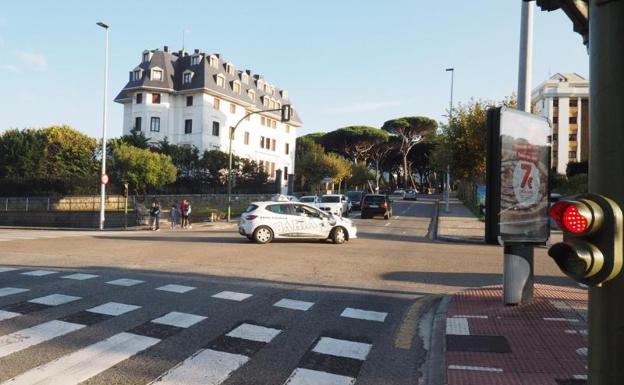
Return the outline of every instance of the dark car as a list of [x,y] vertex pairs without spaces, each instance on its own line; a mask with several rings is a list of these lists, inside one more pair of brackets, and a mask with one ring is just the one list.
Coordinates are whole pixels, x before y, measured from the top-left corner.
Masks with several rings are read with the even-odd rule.
[[352,210],[360,210],[361,208],[361,203],[364,196],[364,191],[349,191],[344,194],[348,197],[352,204]]
[[391,201],[386,195],[376,194],[369,194],[364,197],[362,201],[361,210],[361,219],[371,218],[377,215],[383,215],[384,219],[390,219],[392,216],[392,210]]

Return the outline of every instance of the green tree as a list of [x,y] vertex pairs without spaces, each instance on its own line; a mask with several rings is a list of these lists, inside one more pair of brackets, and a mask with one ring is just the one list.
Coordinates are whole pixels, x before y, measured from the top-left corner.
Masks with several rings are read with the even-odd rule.
[[435,134],[437,127],[437,122],[430,118],[418,116],[412,116],[395,119],[387,121],[383,124],[382,129],[386,131],[391,135],[400,138],[400,143],[397,149],[403,158],[404,187],[407,188],[407,175],[409,174],[408,165],[408,155],[412,148],[420,141],[427,140]]
[[45,143],[42,154],[41,174],[50,177],[64,178],[85,177],[97,175],[98,163],[95,158],[97,143],[96,139],[90,137],[68,126],[53,126],[42,130],[45,137]]
[[21,130],[15,129],[10,129],[0,134],[0,178],[31,178],[41,176],[41,162],[46,140],[45,134],[42,130],[30,129]]
[[370,152],[376,144],[387,141],[388,137],[388,133],[377,128],[366,126],[349,126],[332,131],[319,138],[321,142],[327,150],[342,155],[351,159],[354,163],[358,163],[362,161],[367,162],[370,156]]
[[110,162],[111,175],[114,181],[118,183],[128,182],[133,189],[139,194],[144,194],[151,190],[157,189],[168,184],[175,182],[177,171],[169,156],[163,154],[155,153],[145,149],[141,149],[124,143],[118,143],[112,149],[112,154]]
[[301,191],[308,190],[317,190],[319,184],[324,177],[329,177],[330,171],[324,162],[325,150],[323,146],[317,143],[311,138],[305,136],[297,138],[296,143],[295,175],[296,175],[295,183]]

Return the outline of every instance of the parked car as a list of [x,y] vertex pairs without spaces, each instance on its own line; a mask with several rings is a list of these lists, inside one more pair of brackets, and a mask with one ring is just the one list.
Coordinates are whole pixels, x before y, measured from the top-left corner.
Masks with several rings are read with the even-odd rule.
[[386,195],[378,194],[369,194],[364,197],[362,201],[361,216],[362,219],[372,218],[376,215],[383,215],[384,219],[390,219],[392,216],[392,206],[391,201]]
[[351,202],[352,206],[352,210],[360,210],[361,208],[361,202],[364,196],[365,196],[365,192],[363,191],[349,191],[345,194],[349,199]]
[[249,206],[241,216],[239,227],[239,233],[251,240],[261,244],[269,243],[274,239],[288,238],[293,239],[331,239],[336,245],[357,238],[357,230],[351,220],[322,211],[317,208],[307,204],[285,200],[286,201],[276,201],[254,202]]
[[403,200],[417,200],[417,191],[413,190],[407,190],[403,196]]
[[318,208],[321,202],[320,198],[318,196],[314,195],[310,195],[306,196],[303,196],[299,198],[299,202],[306,203]]
[[400,197],[403,198],[405,194],[405,190],[403,189],[398,189],[394,191],[393,191],[392,195],[396,197]]
[[319,208],[324,211],[329,212],[338,216],[345,216],[349,213],[351,206],[349,199],[345,196],[341,194],[329,194],[321,196],[321,201],[319,205]]
[[271,198],[272,201],[285,200],[296,202],[299,202],[299,200],[296,196],[292,195],[276,194],[277,195],[273,195]]

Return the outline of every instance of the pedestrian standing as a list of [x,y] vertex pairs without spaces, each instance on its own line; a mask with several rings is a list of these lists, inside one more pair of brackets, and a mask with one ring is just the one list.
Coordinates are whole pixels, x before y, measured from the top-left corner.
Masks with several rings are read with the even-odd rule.
[[160,207],[160,203],[155,200],[152,202],[152,206],[150,212],[151,225],[151,229],[154,231],[158,231],[160,230],[159,225]]
[[187,211],[187,200],[185,199],[181,202],[180,206],[181,224],[181,228],[184,229],[186,228],[188,220]]
[[192,228],[190,220],[191,210],[191,202],[187,200],[187,215],[186,213],[187,219],[186,217],[187,226],[190,230]]
[[176,228],[178,221],[178,209],[176,203],[174,202],[171,207],[169,213],[169,218],[171,226],[171,230],[173,230]]

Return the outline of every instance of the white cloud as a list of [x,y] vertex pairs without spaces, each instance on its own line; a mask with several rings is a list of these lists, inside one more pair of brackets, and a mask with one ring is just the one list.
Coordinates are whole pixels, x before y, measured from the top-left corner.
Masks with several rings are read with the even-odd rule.
[[16,58],[24,65],[29,68],[33,70],[41,72],[46,71],[48,66],[47,59],[44,54],[27,52],[23,51],[17,51],[15,54]]
[[0,71],[13,72],[17,73],[22,71],[21,70],[18,66],[7,64],[5,65],[0,65]]
[[404,100],[389,100],[385,101],[374,101],[354,103],[349,105],[338,106],[330,107],[326,111],[330,113],[353,113],[371,111],[381,110],[405,104],[407,102]]

